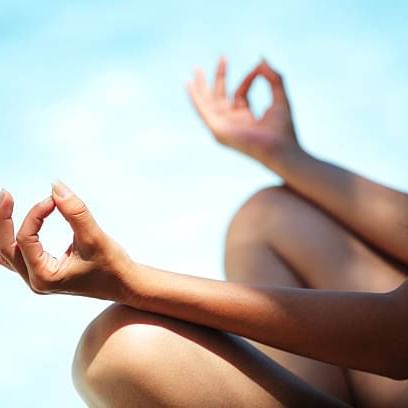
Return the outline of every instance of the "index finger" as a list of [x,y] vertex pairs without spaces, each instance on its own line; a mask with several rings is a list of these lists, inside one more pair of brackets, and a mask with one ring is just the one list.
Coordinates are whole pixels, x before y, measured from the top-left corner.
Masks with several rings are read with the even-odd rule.
[[39,232],[43,224],[45,218],[51,214],[55,207],[55,203],[51,197],[50,197],[33,207],[26,216],[20,229],[17,235],[17,242],[26,263],[29,269],[31,268],[35,269],[43,260],[44,249],[39,239]]
[[275,101],[287,103],[287,99],[286,92],[284,88],[283,81],[281,76],[276,70],[272,69],[270,65],[264,60],[259,66],[259,70],[260,74],[264,77],[269,84]]
[[259,65],[249,72],[243,80],[235,93],[234,99],[234,103],[236,107],[248,106],[249,105],[248,98],[248,93],[251,86],[253,82],[259,74]]

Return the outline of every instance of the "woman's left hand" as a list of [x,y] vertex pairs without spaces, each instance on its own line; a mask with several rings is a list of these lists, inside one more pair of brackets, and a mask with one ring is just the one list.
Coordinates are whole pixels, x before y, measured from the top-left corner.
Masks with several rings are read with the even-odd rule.
[[[208,128],[219,142],[251,157],[270,167],[274,168],[276,163],[285,159],[288,154],[302,152],[296,136],[288,98],[284,85],[282,77],[265,62],[264,60],[248,73],[236,91],[233,97],[229,96],[226,89],[226,75],[227,63],[223,57],[219,62],[213,86],[209,86],[201,69],[197,70],[194,80],[188,83],[188,91],[194,106]],[[269,83],[273,101],[261,117],[257,119],[250,105],[248,95],[254,81],[259,77],[263,77]]]

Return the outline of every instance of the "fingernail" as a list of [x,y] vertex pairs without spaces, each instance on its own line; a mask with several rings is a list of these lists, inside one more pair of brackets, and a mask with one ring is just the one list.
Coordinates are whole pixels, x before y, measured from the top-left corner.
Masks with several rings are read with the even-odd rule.
[[59,180],[55,180],[52,185],[53,191],[57,196],[64,199],[67,198],[73,194],[73,192],[63,183]]
[[6,189],[1,189],[0,192],[0,203],[2,202],[5,196],[6,191],[4,190]]
[[42,205],[47,205],[52,201],[53,201],[52,197],[50,196],[48,197],[41,202]]

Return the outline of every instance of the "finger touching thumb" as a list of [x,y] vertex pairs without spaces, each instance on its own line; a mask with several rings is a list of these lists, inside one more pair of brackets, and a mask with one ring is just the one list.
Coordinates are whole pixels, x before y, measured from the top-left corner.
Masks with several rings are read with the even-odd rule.
[[71,226],[74,232],[78,234],[88,233],[89,234],[95,232],[95,233],[100,229],[84,202],[63,183],[57,179],[52,185],[52,197],[59,211]]

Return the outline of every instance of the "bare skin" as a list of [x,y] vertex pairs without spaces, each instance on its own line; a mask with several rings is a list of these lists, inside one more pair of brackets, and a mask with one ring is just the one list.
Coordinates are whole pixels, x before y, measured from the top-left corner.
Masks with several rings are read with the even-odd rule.
[[[40,293],[65,293],[107,299],[129,306],[114,306],[91,323],[80,342],[74,364],[74,377],[79,392],[91,406],[173,406],[249,406],[308,406],[343,406],[352,403],[362,406],[402,406],[408,401],[406,381],[408,377],[408,334],[405,329],[408,315],[408,287],[405,281],[408,236],[406,232],[408,196],[311,157],[298,144],[282,79],[265,63],[260,64],[246,77],[233,98],[228,98],[225,89],[226,61],[220,61],[214,86],[211,90],[200,71],[188,88],[199,113],[218,141],[254,158],[284,178],[288,187],[261,191],[247,202],[233,220],[228,233],[226,249],[226,269],[229,282],[215,281],[163,271],[136,263],[102,231],[78,197],[63,185],[55,185],[51,199],[34,207],[27,216],[15,240],[12,224],[12,196],[5,191],[0,200],[0,250],[4,265],[20,273],[33,290]],[[74,230],[74,245],[60,261],[43,252],[38,236],[43,220],[56,206]],[[261,74],[270,84],[275,100],[262,119],[256,119],[250,111],[247,94],[253,80]],[[250,339],[256,348],[242,338]]]
[[[380,292],[389,291],[401,284],[406,279],[404,269],[380,255],[323,212],[287,188],[270,188],[259,192],[246,202],[234,218],[228,231],[226,249],[226,268],[228,279],[236,282],[249,283],[257,282],[262,285],[273,285],[349,291],[361,291]],[[404,406],[408,397],[408,383],[358,371],[341,369],[255,343],[257,347],[273,359],[318,388],[349,401],[354,397],[359,406]]]
[[[213,89],[206,84],[203,73],[198,70],[194,81],[189,84],[189,90],[198,112],[220,142],[234,149],[236,141],[242,139],[242,130],[252,128],[246,134],[250,141],[238,150],[261,162],[284,179],[288,189],[268,189],[257,194],[244,205],[231,224],[226,244],[226,270],[229,280],[251,283],[338,290],[381,292],[392,290],[401,284],[406,278],[408,255],[406,250],[408,219],[406,195],[394,191],[339,168],[312,158],[301,149],[297,141],[282,78],[264,62],[248,74],[231,101],[225,92],[226,60],[219,61]],[[363,405],[377,406],[382,400],[387,407],[403,393],[408,401],[408,384],[353,371],[350,377],[354,394]],[[295,372],[301,374],[316,385],[338,384],[343,389],[343,382],[337,378],[339,372],[322,365],[316,370],[316,363],[258,345],[260,349]],[[273,92],[274,102],[259,121],[252,115],[247,97],[252,81],[258,76],[263,76],[269,83]]]

